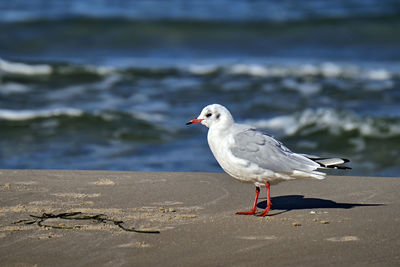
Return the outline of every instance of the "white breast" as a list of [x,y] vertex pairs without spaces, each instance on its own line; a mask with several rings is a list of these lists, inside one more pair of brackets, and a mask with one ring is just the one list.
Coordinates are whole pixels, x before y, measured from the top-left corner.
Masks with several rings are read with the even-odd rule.
[[214,131],[211,129],[209,129],[208,136],[208,140],[209,146],[214,156],[223,170],[233,177],[243,182],[253,183],[257,182],[264,181],[266,176],[265,170],[254,164],[246,160],[240,159],[236,157],[231,153],[230,148],[234,141],[232,135],[224,131]]

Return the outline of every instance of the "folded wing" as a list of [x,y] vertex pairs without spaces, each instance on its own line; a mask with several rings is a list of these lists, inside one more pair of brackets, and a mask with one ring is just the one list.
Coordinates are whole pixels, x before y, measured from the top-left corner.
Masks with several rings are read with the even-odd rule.
[[232,153],[235,157],[249,161],[265,169],[280,173],[291,173],[294,171],[310,172],[322,166],[316,162],[315,161],[300,154],[295,153],[290,150],[281,143],[269,135],[258,131],[254,129],[248,129],[243,131],[239,132],[234,135],[234,145],[230,148]]

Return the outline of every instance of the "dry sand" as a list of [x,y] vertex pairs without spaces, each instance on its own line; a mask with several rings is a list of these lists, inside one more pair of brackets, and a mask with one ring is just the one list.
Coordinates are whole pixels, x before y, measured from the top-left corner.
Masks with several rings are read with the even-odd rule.
[[[331,176],[324,180],[300,180],[283,183],[271,187],[272,209],[268,217],[243,216],[235,215],[236,211],[249,209],[254,196],[254,186],[243,184],[222,173],[148,173],[140,172],[0,170],[0,266],[232,266],[264,265],[287,266],[355,265],[360,266],[400,266],[400,178],[345,177]],[[159,231],[159,234],[124,231],[118,223],[128,230]],[[259,210],[265,207],[265,198],[260,198]],[[72,219],[66,213],[76,213],[80,220]],[[45,213],[49,218],[42,219],[29,216],[41,217]],[[93,219],[84,220],[82,216],[88,216]]]

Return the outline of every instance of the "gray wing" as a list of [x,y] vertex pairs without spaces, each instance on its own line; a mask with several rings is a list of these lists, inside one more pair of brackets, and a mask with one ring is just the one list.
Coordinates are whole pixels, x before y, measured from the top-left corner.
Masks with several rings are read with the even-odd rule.
[[265,134],[254,129],[248,129],[234,135],[235,144],[231,147],[231,151],[235,157],[249,161],[256,164],[262,168],[277,172],[292,172],[293,170],[308,171],[315,170],[319,165],[311,160],[299,154],[294,153],[278,141],[269,135]]

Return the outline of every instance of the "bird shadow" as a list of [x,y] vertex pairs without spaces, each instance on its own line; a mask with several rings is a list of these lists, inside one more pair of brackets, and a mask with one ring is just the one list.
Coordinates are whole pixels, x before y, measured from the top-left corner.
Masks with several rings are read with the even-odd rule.
[[[280,212],[269,215],[272,216],[284,213],[292,210],[315,209],[350,209],[355,207],[382,206],[385,204],[370,204],[348,203],[340,203],[330,200],[323,199],[317,198],[306,198],[302,195],[285,195],[271,198],[272,205],[270,210],[284,210]],[[267,204],[266,200],[258,202],[257,207],[261,209],[265,209]]]

